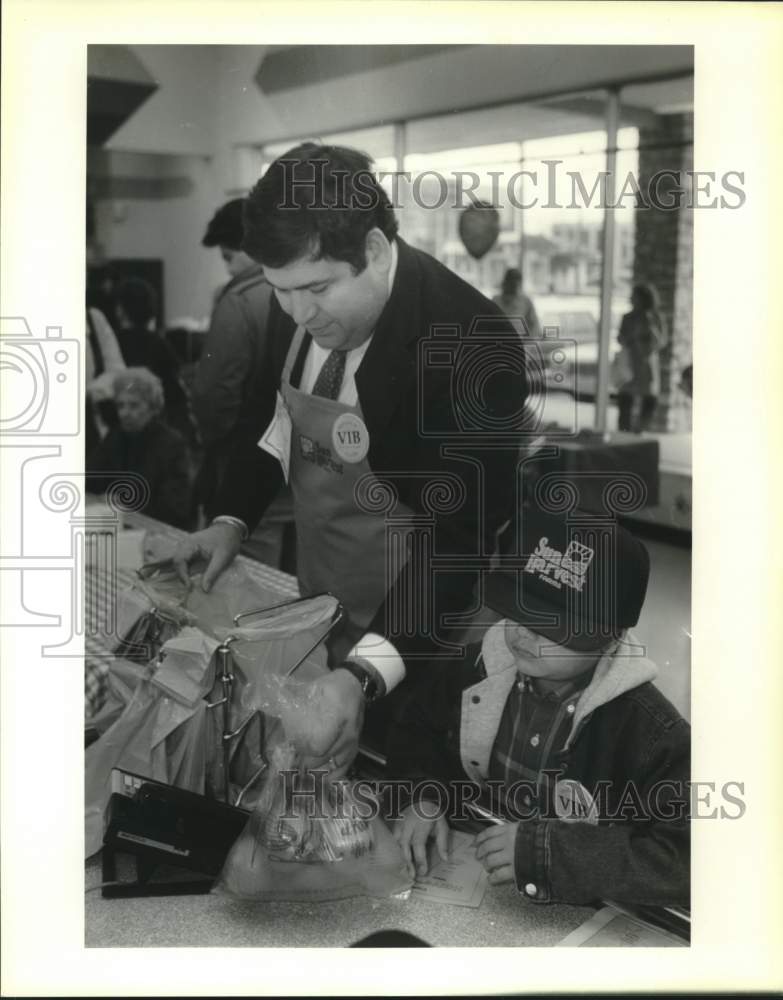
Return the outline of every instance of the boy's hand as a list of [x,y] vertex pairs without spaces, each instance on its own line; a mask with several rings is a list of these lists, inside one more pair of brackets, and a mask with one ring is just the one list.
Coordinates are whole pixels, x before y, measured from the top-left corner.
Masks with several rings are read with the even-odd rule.
[[428,840],[434,836],[437,851],[442,860],[448,860],[448,842],[449,828],[444,817],[440,816],[435,819],[426,819],[417,815],[413,807],[409,806],[395,825],[394,836],[401,847],[411,879],[428,873],[427,853],[426,849]]
[[488,880],[492,885],[514,880],[514,850],[518,823],[504,823],[500,825],[494,825],[481,832],[476,838],[476,857],[489,874]]

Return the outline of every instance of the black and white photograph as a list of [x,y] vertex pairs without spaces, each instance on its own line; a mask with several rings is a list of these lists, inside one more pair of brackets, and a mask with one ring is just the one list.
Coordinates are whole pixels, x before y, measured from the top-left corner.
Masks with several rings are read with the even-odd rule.
[[[324,5],[305,29],[271,4],[237,4],[213,25],[174,2],[182,32],[154,13],[137,34],[123,21],[63,38],[64,78],[81,80],[66,152],[48,142],[50,190],[36,192],[37,303],[22,301],[22,264],[3,265],[8,294],[2,308],[3,638],[37,664],[40,693],[5,675],[6,772],[14,788],[35,778],[37,814],[55,837],[63,808],[64,893],[73,905],[68,942],[95,981],[142,995],[145,967],[165,970],[164,992],[204,993],[210,953],[233,967],[212,993],[493,993],[547,988],[545,948],[586,949],[555,967],[548,989],[609,985],[593,947],[614,948],[620,985],[695,988],[695,966],[733,927],[781,872],[752,771],[775,698],[763,703],[767,648],[756,642],[776,585],[753,605],[763,578],[741,568],[780,533],[761,524],[774,508],[775,431],[737,433],[746,413],[769,414],[759,283],[705,284],[696,262],[763,253],[729,234],[753,212],[759,153],[732,141],[727,150],[700,81],[716,71],[686,19],[681,30],[568,30],[589,19],[586,5],[490,3],[492,30],[445,31],[447,12],[479,14],[482,5],[434,4],[400,32],[368,33],[367,12],[392,25],[398,5]],[[711,895],[751,848],[767,875],[719,919]],[[732,986],[780,982],[759,923]],[[62,763],[35,714],[45,700],[68,750],[68,786],[53,780]],[[13,982],[70,996],[72,977],[53,981],[16,960]],[[4,226],[24,227],[24,186],[4,190]],[[599,5],[599,23],[632,22],[626,5]],[[17,828],[3,839],[31,864],[34,850]],[[397,981],[394,948],[417,948]],[[29,768],[6,765],[24,736]],[[64,274],[56,273],[64,219],[69,239]],[[9,944],[29,948],[27,914]],[[651,22],[680,6],[642,4]],[[738,854],[717,864],[711,837]],[[126,982],[117,969],[137,954],[139,964]],[[19,901],[21,864],[5,887]],[[482,978],[492,948],[507,957]],[[24,143],[33,124],[20,100]],[[546,31],[544,10],[566,30]],[[268,956],[275,978],[258,982]]]

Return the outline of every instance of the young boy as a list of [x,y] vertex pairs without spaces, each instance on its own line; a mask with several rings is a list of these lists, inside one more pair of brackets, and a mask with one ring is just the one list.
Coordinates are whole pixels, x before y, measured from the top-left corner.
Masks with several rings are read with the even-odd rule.
[[640,904],[689,905],[688,791],[690,728],[676,710],[651,683],[657,672],[627,628],[638,622],[647,587],[649,560],[645,547],[621,527],[526,510],[523,526],[523,562],[521,571],[492,579],[490,604],[507,617],[489,628],[480,644],[468,647],[462,659],[435,667],[413,691],[390,735],[388,770],[391,777],[410,779],[414,797],[394,831],[412,870],[427,872],[426,845],[431,837],[445,858],[448,829],[445,817],[466,817],[465,800],[471,798],[507,821],[487,828],[476,837],[476,855],[488,872],[490,883],[514,881],[519,892],[532,902],[588,903],[602,899]]

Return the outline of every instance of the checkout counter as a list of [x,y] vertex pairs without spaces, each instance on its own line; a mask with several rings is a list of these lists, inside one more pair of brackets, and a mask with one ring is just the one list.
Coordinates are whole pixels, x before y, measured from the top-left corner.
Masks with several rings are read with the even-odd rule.
[[[408,932],[429,945],[444,947],[542,947],[577,943],[684,946],[684,940],[614,909],[560,905],[537,905],[522,897],[511,884],[482,886],[456,905],[414,888],[408,898],[355,898],[320,902],[243,901],[216,894],[139,896],[132,898],[104,898],[101,891],[105,874],[100,853],[87,860],[85,878],[85,946],[94,947],[348,947],[376,931],[393,930]],[[121,566],[107,569],[105,561],[87,565],[85,582],[87,630],[85,666],[88,715],[100,706],[116,637],[111,634],[115,592],[132,582],[135,570]],[[118,533],[118,551],[139,545],[141,531],[177,539],[183,532],[137,514],[123,515],[127,533]],[[242,565],[252,577],[283,600],[298,595],[295,579],[241,556]],[[117,876],[133,877],[132,857],[117,855]],[[371,756],[358,757],[359,771],[363,762],[372,768]],[[457,835],[469,846],[466,832]]]

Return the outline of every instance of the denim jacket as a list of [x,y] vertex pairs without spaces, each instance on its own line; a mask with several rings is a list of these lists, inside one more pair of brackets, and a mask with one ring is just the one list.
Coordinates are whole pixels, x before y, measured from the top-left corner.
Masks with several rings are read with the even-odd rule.
[[[535,807],[518,824],[515,846],[515,879],[518,890],[533,902],[589,903],[604,899],[643,905],[689,905],[689,814],[690,726],[651,682],[657,670],[645,657],[630,655],[634,639],[630,633],[600,660],[577,704],[570,735],[541,778]],[[497,625],[486,633],[482,647],[470,646],[460,660],[436,666],[412,692],[390,734],[388,770],[391,776],[417,781],[434,778],[448,785],[468,780],[486,789],[490,755],[506,700],[519,675],[512,654],[504,647]]]

